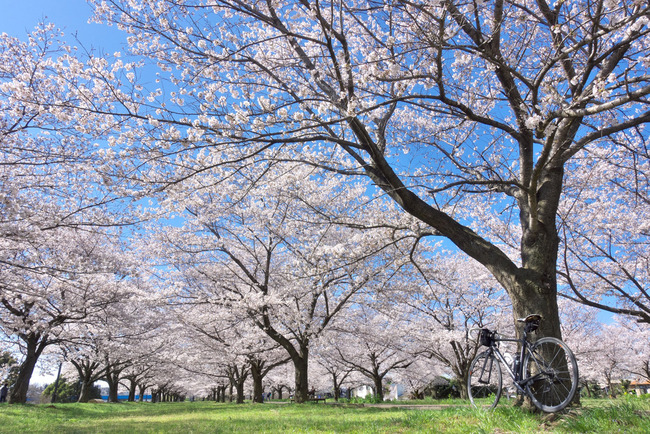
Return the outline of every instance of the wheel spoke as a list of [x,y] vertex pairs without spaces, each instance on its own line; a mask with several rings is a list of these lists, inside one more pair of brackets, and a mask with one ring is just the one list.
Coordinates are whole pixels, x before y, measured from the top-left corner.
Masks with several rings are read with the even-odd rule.
[[533,345],[526,357],[525,366],[525,371],[531,378],[525,382],[525,387],[535,405],[543,411],[552,412],[561,410],[571,402],[577,388],[578,376],[576,361],[571,351],[560,341],[554,338],[543,338]]

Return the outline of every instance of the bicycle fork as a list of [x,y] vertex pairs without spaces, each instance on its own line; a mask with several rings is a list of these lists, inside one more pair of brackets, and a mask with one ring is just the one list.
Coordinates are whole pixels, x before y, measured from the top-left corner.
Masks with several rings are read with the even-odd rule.
[[[484,384],[489,384],[491,379],[492,369],[492,365],[494,362],[494,358],[488,355],[488,356],[484,358],[483,365],[481,369],[481,374],[479,377],[478,382]],[[486,373],[487,371],[487,379],[483,378]]]

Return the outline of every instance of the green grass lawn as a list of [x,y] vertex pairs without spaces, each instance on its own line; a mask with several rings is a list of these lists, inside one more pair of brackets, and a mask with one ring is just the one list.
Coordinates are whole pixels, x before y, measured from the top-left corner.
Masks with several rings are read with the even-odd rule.
[[574,409],[557,417],[530,413],[505,403],[492,412],[471,409],[465,402],[452,402],[439,409],[429,410],[361,405],[297,404],[223,404],[211,402],[90,404],[23,405],[0,405],[0,433],[94,433],[98,432],[127,433],[256,433],[341,433],[401,433],[424,432],[463,433],[495,433],[514,432],[518,433],[555,432],[650,433],[650,399],[627,398],[617,400],[585,401],[582,408]]

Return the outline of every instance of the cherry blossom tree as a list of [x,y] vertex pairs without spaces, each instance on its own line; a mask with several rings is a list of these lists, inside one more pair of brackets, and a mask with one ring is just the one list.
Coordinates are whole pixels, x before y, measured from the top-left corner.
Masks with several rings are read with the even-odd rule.
[[78,398],[78,402],[83,403],[88,402],[91,398],[92,388],[98,380],[102,379],[105,373],[105,367],[99,351],[101,340],[100,336],[95,336],[86,324],[76,324],[72,326],[77,337],[76,339],[71,339],[61,345],[70,363],[76,371],[77,377],[80,384],[80,393]]
[[650,185],[646,176],[650,162],[646,140],[641,131],[625,135],[625,145],[599,148],[581,153],[574,161],[575,168],[567,177],[566,196],[562,204],[561,213],[564,241],[560,271],[567,288],[562,294],[587,305],[619,314],[625,314],[641,322],[650,323],[650,284],[648,256],[649,235],[647,217],[650,210]]
[[[332,390],[335,401],[337,401],[342,397],[341,394],[343,387],[353,374],[354,368],[346,365],[344,361],[339,358],[337,343],[342,343],[338,340],[346,336],[333,330],[332,329],[318,340],[312,352],[315,362],[312,366],[317,370],[316,374],[326,386],[325,387]],[[314,378],[314,374],[310,374],[310,378]]]
[[91,311],[82,320],[65,324],[64,338],[59,344],[66,358],[75,367],[81,386],[79,402],[88,402],[91,389],[96,381],[103,380],[109,384],[109,401],[116,402],[120,385],[126,380],[130,381],[127,388],[132,396],[138,381],[147,377],[147,373],[151,366],[149,358],[168,342],[163,338],[169,334],[164,318],[159,315],[160,307],[165,299],[158,296],[141,276],[134,272],[125,281],[119,298],[101,308]]
[[[149,59],[159,67],[161,87],[145,92],[115,92],[122,105],[112,112],[137,122],[116,139],[134,157],[127,173],[148,185],[166,187],[213,167],[236,169],[242,165],[273,159],[299,161],[349,175],[363,174],[403,209],[485,266],[510,295],[515,318],[537,311],[545,317],[540,333],[560,337],[556,268],[560,238],[555,221],[571,159],[584,149],[618,145],[648,122],[648,6],[645,2],[581,1],[563,2],[495,0],[480,4],[453,0],[424,2],[359,0],[350,2],[292,0],[274,1],[188,1],[93,0],[97,21],[112,23],[127,31],[132,52],[139,59]],[[482,225],[485,215],[498,216],[518,237],[514,256],[498,236]]]
[[403,331],[407,329],[400,319],[381,313],[364,304],[352,305],[347,309],[344,321],[339,321],[336,327],[337,335],[333,344],[338,359],[345,366],[360,373],[373,383],[374,397],[377,401],[384,401],[384,381],[387,376],[411,365],[413,358],[411,352],[407,350],[410,341]]
[[610,395],[615,396],[618,390],[618,382],[637,377],[643,365],[645,348],[648,342],[647,332],[644,328],[645,324],[641,327],[629,321],[629,317],[621,316],[609,323],[604,324],[596,318],[598,312],[596,308],[585,308],[584,304],[571,301],[567,299],[560,304],[563,320],[563,332],[567,343],[572,349],[576,357],[580,372],[580,380],[582,385],[591,397],[593,385],[604,385]]
[[[110,306],[114,310],[108,312],[104,320],[105,327],[101,354],[105,368],[104,380],[109,384],[109,402],[117,402],[119,388],[128,380],[127,390],[133,395],[137,383],[150,383],[152,379],[167,386],[168,391],[172,389],[174,394],[181,395],[185,392],[182,382],[174,373],[175,367],[171,362],[170,352],[179,348],[171,344],[178,336],[175,330],[179,325],[160,315],[160,303],[166,299],[150,294],[140,294],[140,299],[134,298],[123,306]],[[150,287],[144,286],[150,291]]]
[[278,399],[283,399],[285,390],[290,395],[293,386],[295,385],[295,375],[293,367],[293,364],[289,363],[278,367],[272,371],[267,376],[267,384],[272,394],[272,396]]
[[[467,397],[466,385],[470,362],[480,350],[475,334],[471,333],[472,329],[488,327],[505,334],[513,333],[510,320],[511,314],[506,294],[490,274],[477,262],[461,255],[444,252],[434,255],[425,243],[412,251],[410,267],[404,268],[400,278],[399,291],[389,292],[383,310],[405,321],[403,333],[404,338],[413,341],[413,358],[424,357],[432,365],[430,371],[455,377],[459,384],[461,396]],[[411,377],[410,381],[417,385],[415,389],[423,389],[426,384],[422,385],[416,378]]]
[[[245,176],[264,176],[265,183],[244,191],[235,175],[229,184],[223,183],[217,188],[212,187],[212,172],[205,177],[203,189],[179,185],[169,201],[172,210],[185,209],[186,225],[178,228],[169,227],[162,231],[161,256],[172,260],[170,264],[178,270],[177,277],[170,276],[171,284],[179,289],[179,296],[191,303],[203,302],[221,306],[241,320],[253,324],[284,349],[293,362],[295,370],[295,397],[298,402],[306,401],[308,389],[308,365],[310,344],[346,306],[361,293],[379,289],[401,264],[403,257],[391,255],[391,242],[395,244],[408,237],[399,227],[383,227],[389,207],[382,201],[366,204],[370,199],[364,193],[364,187],[346,185],[330,173],[299,164],[276,164]],[[377,211],[369,216],[364,214],[369,208]]]
[[645,323],[641,324],[634,323],[624,316],[617,318],[610,324],[604,326],[607,332],[605,339],[612,340],[619,345],[618,357],[619,355],[620,365],[624,371],[622,376],[627,380],[650,381],[650,329]]
[[601,379],[605,380],[609,395],[615,397],[618,391],[615,384],[626,378],[631,365],[630,364],[633,360],[633,353],[630,347],[625,344],[621,345],[618,325],[603,325],[603,330],[599,337],[595,347],[596,351],[589,363],[595,363],[601,375]]
[[[274,369],[290,361],[285,351],[255,324],[240,316],[234,315],[224,306],[207,301],[197,302],[187,300],[184,304],[175,308],[174,313],[184,330],[180,343],[186,354],[189,346],[196,352],[193,357],[203,361],[211,360],[210,365],[200,361],[185,360],[177,360],[179,367],[189,372],[201,373],[208,376],[223,372],[237,392],[237,403],[244,403],[244,387],[250,377],[253,384],[252,398],[254,402],[263,403],[264,378]],[[215,369],[213,364],[223,365]],[[204,366],[203,370],[197,367]]]
[[29,381],[36,363],[46,347],[64,340],[66,324],[85,320],[94,313],[121,299],[128,290],[127,276],[134,270],[121,243],[119,227],[129,221],[120,214],[119,197],[106,187],[103,176],[93,168],[99,164],[91,142],[102,130],[103,116],[88,111],[82,112],[73,109],[92,105],[91,91],[82,71],[89,66],[76,61],[71,48],[61,43],[54,26],[38,26],[25,42],[4,34],[0,36],[0,225],[0,328],[22,348],[23,356],[18,377],[9,397],[10,402],[25,402]]
[[441,377],[448,379],[449,369],[441,363],[434,359],[421,355],[413,355],[412,363],[406,368],[391,374],[391,377],[395,383],[402,386],[404,394],[411,399],[425,399],[427,392],[431,391],[431,386]]
[[[598,310],[573,301],[567,298],[561,298],[559,304],[562,321],[562,330],[564,342],[570,347],[578,362],[580,387],[586,389],[588,397],[591,397],[594,390],[594,385],[604,384],[601,363],[603,359],[597,356],[602,346],[600,342],[603,338],[602,333],[602,324],[597,318]],[[577,395],[574,400],[580,399]]]
[[5,334],[16,337],[24,355],[17,381],[10,396],[11,402],[24,402],[28,385],[36,362],[47,346],[65,341],[67,337],[65,327],[67,323],[83,321],[110,305],[124,299],[129,292],[130,286],[124,276],[119,254],[124,252],[111,249],[111,239],[90,233],[80,233],[74,229],[57,230],[55,238],[49,238],[54,232],[48,232],[45,243],[41,240],[32,240],[35,244],[27,245],[21,250],[15,252],[21,256],[22,267],[13,266],[2,269],[3,289],[0,304],[1,319],[0,326]]
[[289,362],[290,360],[285,354],[278,351],[279,347],[277,344],[268,348],[263,348],[255,354],[250,354],[248,358],[250,367],[251,375],[253,382],[253,387],[252,398],[253,402],[261,403],[264,401],[263,394],[264,390],[263,381],[272,370]]
[[[175,325],[166,330],[166,343],[146,361],[153,367],[150,374],[151,381],[159,392],[171,387],[182,388],[191,396],[203,393],[210,398],[217,400],[225,400],[225,390],[230,388],[231,399],[238,378],[243,376],[242,387],[250,374],[245,356],[237,353],[237,347],[226,344],[224,331],[232,329],[231,325],[223,328],[220,327],[226,324],[218,317],[209,317],[204,314],[205,306],[199,305],[189,308],[185,305],[180,312],[166,309],[165,318]],[[242,396],[236,398],[243,402],[244,397],[242,388]]]
[[139,392],[140,401],[142,401],[144,393],[147,387],[147,383],[150,377],[153,366],[145,361],[136,361],[126,368],[122,374],[121,382],[127,387],[128,393],[127,401],[134,402],[139,389]]

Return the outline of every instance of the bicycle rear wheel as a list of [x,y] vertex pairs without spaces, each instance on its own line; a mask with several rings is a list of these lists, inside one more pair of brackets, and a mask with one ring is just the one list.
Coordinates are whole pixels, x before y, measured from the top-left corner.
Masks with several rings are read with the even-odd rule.
[[476,356],[470,366],[468,378],[468,394],[471,402],[475,407],[480,408],[493,409],[497,404],[500,398],[502,389],[502,375],[500,366],[498,361],[489,350]]
[[534,405],[542,411],[552,413],[564,409],[572,400],[576,392],[578,383],[578,369],[575,357],[570,349],[561,340],[550,337],[540,339],[531,346],[524,359],[524,372],[529,380],[525,383],[525,388]]

